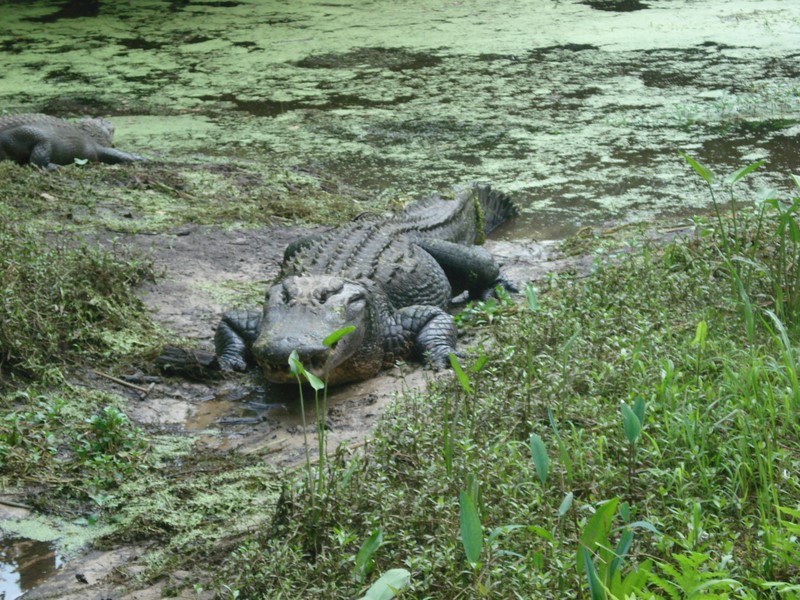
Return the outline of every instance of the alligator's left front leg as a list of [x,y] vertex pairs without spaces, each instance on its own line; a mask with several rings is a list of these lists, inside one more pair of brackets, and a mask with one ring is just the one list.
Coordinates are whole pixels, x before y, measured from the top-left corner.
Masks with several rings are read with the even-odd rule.
[[250,348],[258,336],[259,332],[262,313],[262,309],[247,309],[245,310],[237,310],[224,313],[222,319],[218,325],[215,334],[215,348],[220,366],[225,370],[245,371],[253,362]]
[[386,354],[391,360],[408,356],[412,349],[430,366],[435,369],[449,367],[449,355],[456,352],[457,330],[453,317],[438,307],[425,305],[413,305],[399,309],[385,334],[384,347]]
[[484,248],[480,246],[470,246],[442,240],[431,239],[417,241],[418,245],[432,256],[442,268],[447,276],[455,296],[466,290],[469,291],[470,298],[483,298],[491,294],[494,290],[495,286],[499,285],[512,292],[517,291],[511,282],[503,276],[492,255]]

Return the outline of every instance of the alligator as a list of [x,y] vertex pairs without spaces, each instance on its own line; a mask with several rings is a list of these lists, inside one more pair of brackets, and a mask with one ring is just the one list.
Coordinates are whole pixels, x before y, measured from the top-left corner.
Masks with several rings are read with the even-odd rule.
[[[512,289],[488,251],[480,245],[491,230],[518,212],[509,197],[487,185],[474,184],[457,190],[452,200],[434,196],[421,200],[392,217],[360,217],[320,235],[302,239],[286,248],[280,273],[267,292],[262,309],[240,309],[225,313],[216,329],[215,343],[218,365],[225,370],[243,371],[257,364],[268,382],[291,383],[296,379],[288,363],[293,350],[305,370],[332,385],[367,379],[383,368],[416,355],[436,370],[447,366],[456,348],[457,330],[452,316],[446,310],[454,297],[466,291],[473,298],[484,297],[499,285]],[[327,335],[351,325],[356,328],[333,344],[322,344]]]
[[79,159],[109,163],[121,163],[142,160],[142,157],[117,150],[112,146],[114,127],[108,120],[100,118],[86,118],[76,123],[43,114],[18,114],[0,116],[0,160],[12,160],[22,164],[28,163],[51,170],[61,165],[68,165]]

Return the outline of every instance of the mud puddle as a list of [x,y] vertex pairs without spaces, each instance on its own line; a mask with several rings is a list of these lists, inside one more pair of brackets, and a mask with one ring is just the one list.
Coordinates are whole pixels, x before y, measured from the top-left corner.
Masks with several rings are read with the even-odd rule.
[[26,538],[9,536],[0,538],[0,598],[7,600],[17,600],[26,592],[41,584],[56,573],[63,563],[63,559],[57,552],[56,546],[51,542],[43,542]]

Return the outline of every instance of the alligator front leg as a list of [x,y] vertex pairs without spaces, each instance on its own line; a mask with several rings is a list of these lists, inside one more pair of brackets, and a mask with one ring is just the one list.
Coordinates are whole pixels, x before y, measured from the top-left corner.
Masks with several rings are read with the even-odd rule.
[[402,308],[396,313],[395,319],[386,336],[385,350],[389,359],[402,358],[408,355],[412,349],[432,368],[439,369],[449,366],[449,355],[456,352],[457,330],[453,317],[438,307],[424,305],[415,305]]
[[253,362],[250,347],[258,336],[259,332],[262,313],[262,309],[246,309],[232,311],[224,313],[215,333],[215,348],[220,366],[224,370],[245,371]]
[[452,288],[454,296],[468,290],[471,299],[484,298],[490,295],[498,284],[512,293],[517,291],[511,282],[502,275],[499,268],[491,254],[485,248],[478,246],[469,246],[447,241],[431,239],[417,241],[418,245],[432,256],[445,272]]
[[40,168],[52,171],[58,168],[59,166],[51,161],[52,149],[52,145],[49,140],[43,139],[33,145],[31,149],[29,160],[30,164],[40,167]]

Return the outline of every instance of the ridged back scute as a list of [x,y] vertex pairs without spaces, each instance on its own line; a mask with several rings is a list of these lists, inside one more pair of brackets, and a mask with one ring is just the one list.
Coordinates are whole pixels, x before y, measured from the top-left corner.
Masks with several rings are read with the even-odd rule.
[[487,185],[473,184],[457,191],[454,199],[444,199],[436,195],[418,201],[392,217],[359,218],[329,232],[305,247],[292,257],[284,268],[285,274],[335,274],[355,279],[374,277],[381,265],[384,273],[394,264],[415,256],[414,240],[436,239],[469,245],[481,243],[486,234],[508,218],[517,214],[517,210],[507,195],[498,192]]
[[0,132],[18,127],[39,127],[45,130],[50,131],[57,135],[59,131],[63,131],[67,135],[76,135],[80,132],[84,133],[103,146],[111,146],[114,133],[113,124],[104,118],[86,118],[77,122],[73,122],[41,113],[24,113],[0,116]]

